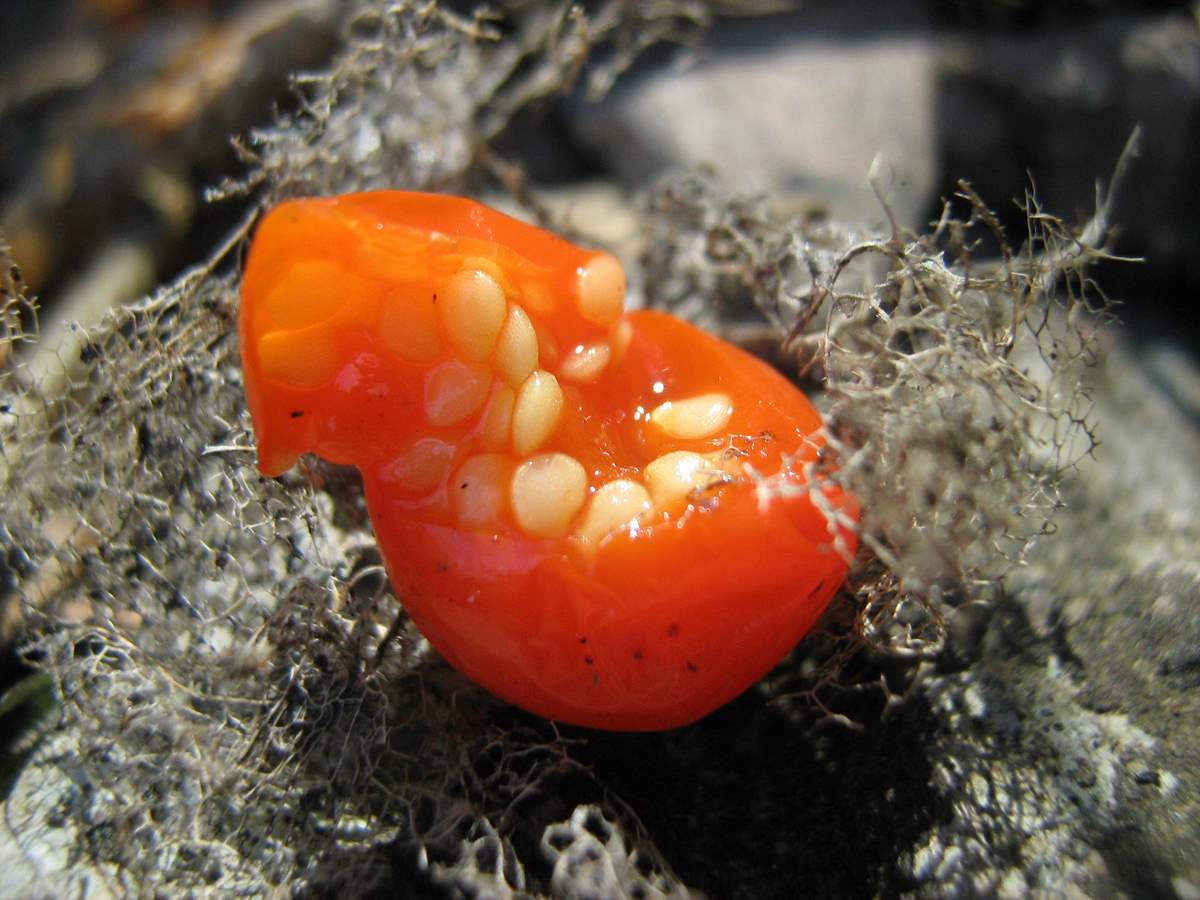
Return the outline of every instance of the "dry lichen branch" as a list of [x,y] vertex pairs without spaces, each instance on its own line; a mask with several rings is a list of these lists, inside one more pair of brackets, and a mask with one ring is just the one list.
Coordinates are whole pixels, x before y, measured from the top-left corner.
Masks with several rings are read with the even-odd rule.
[[[644,48],[664,40],[687,45],[697,40],[722,4],[683,0],[648,4],[611,0],[588,9],[572,3],[506,3],[514,15],[503,20],[483,10],[468,18],[429,2],[361,2],[348,14],[346,52],[335,69],[302,75],[296,81],[302,108],[293,118],[255,132],[241,147],[251,175],[229,182],[210,194],[215,200],[262,187],[265,206],[287,197],[405,186],[435,189],[461,187],[466,174],[517,112],[540,99],[568,92],[588,63],[589,94],[598,99]],[[771,9],[771,3],[755,2],[741,12]]]
[[[869,235],[835,224],[780,221],[761,198],[728,198],[703,174],[667,181],[650,200],[649,301],[737,334],[756,309],[787,341],[803,373],[820,378],[828,404],[828,456],[837,470],[813,463],[807,473],[811,486],[833,481],[855,493],[862,505],[861,538],[867,552],[849,585],[858,617],[834,644],[826,667],[811,674],[804,697],[829,717],[842,720],[822,699],[831,688],[846,688],[845,666],[863,646],[891,658],[930,659],[940,655],[954,612],[990,602],[1035,540],[1051,531],[1060,481],[1076,461],[1095,446],[1082,370],[1097,359],[1096,325],[1109,315],[1110,303],[1086,275],[1093,263],[1110,257],[1104,246],[1111,228],[1111,202],[1136,150],[1136,132],[1125,149],[1106,195],[1098,193],[1095,216],[1078,232],[1040,208],[1031,190],[1024,199],[1028,235],[1015,252],[995,216],[965,181],[929,235],[901,232],[884,202],[891,231]],[[763,495],[797,489],[780,479],[761,479]],[[828,508],[818,489],[813,501]]]

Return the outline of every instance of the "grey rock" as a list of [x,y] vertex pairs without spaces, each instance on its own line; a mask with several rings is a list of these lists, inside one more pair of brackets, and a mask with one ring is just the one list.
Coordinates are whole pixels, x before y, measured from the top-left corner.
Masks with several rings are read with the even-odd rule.
[[[800,15],[728,27],[694,66],[682,71],[663,68],[645,73],[598,106],[576,106],[569,123],[577,135],[628,183],[639,184],[664,171],[701,165],[713,165],[731,190],[773,193],[795,209],[820,210],[849,221],[878,220],[882,212],[866,180],[874,158],[882,153],[896,213],[905,224],[915,224],[932,199],[938,173],[936,140],[936,44],[929,34],[909,29],[924,16],[910,3],[860,5],[854,16],[825,4]],[[895,32],[880,31],[884,22],[901,26]]]
[[600,105],[578,104],[569,115],[570,130],[588,150],[632,186],[669,170],[712,165],[731,190],[772,194],[786,210],[823,211],[848,222],[879,222],[881,214],[866,177],[878,153],[889,200],[901,224],[916,226],[935,211],[939,195],[951,193],[958,178],[966,178],[1005,214],[1007,198],[1020,197],[1032,178],[1045,207],[1069,216],[1092,207],[1097,175],[1109,171],[1136,123],[1144,127],[1143,157],[1120,211],[1123,234],[1134,251],[1183,268],[1194,282],[1200,272],[1191,248],[1200,232],[1200,210],[1193,187],[1200,175],[1200,28],[1187,12],[1136,16],[1117,12],[1066,20],[1035,30],[946,31],[936,29],[919,7],[901,3],[856,5],[852,13],[828,4],[812,4],[793,16],[722,27],[691,68],[645,68]]
[[920,896],[1188,896],[1189,886],[1200,883],[1200,695],[1195,675],[1200,579],[1196,551],[1200,546],[1200,437],[1194,410],[1174,398],[1192,394],[1200,372],[1170,347],[1135,348],[1117,338],[1093,385],[1101,446],[1070,481],[1058,532],[1040,545],[1027,566],[1008,582],[1013,595],[995,611],[980,658],[966,671],[946,674],[929,671],[921,689],[942,722],[928,744],[935,788],[954,810],[952,818],[933,827],[903,860]]
[[1182,11],[1158,16],[1108,15],[1030,32],[988,32],[946,41],[939,76],[938,143],[950,177],[969,177],[985,197],[1002,198],[1018,193],[1032,175],[1042,202],[1066,215],[1091,206],[1097,174],[1107,171],[1136,123],[1144,130],[1143,157],[1135,173],[1136,186],[1123,198],[1119,214],[1125,238],[1156,261],[1186,265],[1193,280],[1200,271],[1190,250],[1200,229],[1194,185],[1200,172],[1200,115],[1200,31],[1194,16]]

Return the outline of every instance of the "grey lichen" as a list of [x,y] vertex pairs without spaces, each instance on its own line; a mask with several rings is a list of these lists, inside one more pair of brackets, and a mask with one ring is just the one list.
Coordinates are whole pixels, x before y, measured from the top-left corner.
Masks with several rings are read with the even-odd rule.
[[[861,500],[860,538],[867,551],[848,584],[855,612],[839,654],[804,695],[817,703],[843,661],[866,646],[888,657],[938,659],[957,623],[991,604],[1036,540],[1052,532],[1062,478],[1097,444],[1088,419],[1090,400],[1082,375],[1099,358],[1098,327],[1111,317],[1111,303],[1087,276],[1090,267],[1109,256],[1104,246],[1111,224],[1110,200],[1136,150],[1137,135],[1131,139],[1107,194],[1099,192],[1094,218],[1078,231],[1040,209],[1031,190],[1024,199],[1028,232],[1017,250],[981,198],[964,181],[929,234],[910,234],[891,220],[879,233],[824,221],[805,223],[778,218],[765,198],[728,197],[703,173],[667,181],[649,201],[653,233],[648,256],[648,300],[737,336],[755,311],[781,333],[798,372],[822,387],[827,419],[827,459],[810,467],[810,484],[836,483]],[[762,479],[763,494],[798,489],[779,480]],[[886,185],[875,184],[882,208],[887,213]]]
[[661,872],[653,860],[628,849],[619,827],[607,818],[603,809],[592,805],[583,805],[576,808],[568,820],[549,826],[542,836],[542,851],[552,865],[551,886],[555,893],[571,900],[584,900],[591,897],[656,900],[687,897],[690,893],[685,888]]

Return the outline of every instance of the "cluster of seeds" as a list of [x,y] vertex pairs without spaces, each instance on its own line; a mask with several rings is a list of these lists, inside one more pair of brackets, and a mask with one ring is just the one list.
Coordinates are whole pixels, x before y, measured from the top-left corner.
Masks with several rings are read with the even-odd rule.
[[[441,333],[455,356],[429,369],[424,382],[425,415],[430,424],[440,427],[456,426],[478,415],[476,440],[486,452],[467,457],[449,477],[449,496],[458,522],[472,528],[496,527],[508,510],[515,524],[530,537],[560,537],[572,529],[583,544],[592,545],[615,531],[641,521],[722,477],[720,463],[709,456],[677,450],[654,461],[644,470],[645,483],[621,478],[593,487],[583,463],[565,452],[542,452],[559,425],[565,400],[562,383],[594,384],[621,354],[629,333],[623,314],[624,279],[618,263],[602,253],[578,270],[577,311],[583,319],[609,328],[609,338],[578,344],[565,355],[557,354],[554,335],[537,327],[519,303],[510,301],[500,281],[484,268],[462,268],[437,293]],[[719,434],[733,412],[728,398],[718,393],[663,403],[648,415],[649,423],[671,437],[696,440]],[[455,455],[453,446],[436,438],[421,438],[388,465],[387,478],[407,490],[420,493],[438,490]],[[430,329],[421,336],[422,347],[440,347],[438,333]],[[402,355],[409,337],[402,329],[403,340],[388,345]],[[555,372],[539,367],[546,357],[553,361]]]
[[[691,493],[719,483],[728,473],[722,455],[676,450],[644,466],[640,480],[624,478],[593,485],[582,463],[566,452],[546,449],[558,428],[566,401],[563,384],[576,385],[583,399],[621,357],[631,335],[624,315],[625,274],[615,258],[598,252],[576,270],[571,312],[585,325],[605,329],[604,337],[576,343],[565,354],[546,319],[563,315],[564,301],[550,295],[533,280],[521,284],[488,258],[469,257],[436,287],[406,294],[402,301],[383,299],[370,323],[385,348],[410,363],[425,366],[422,394],[427,431],[384,463],[381,478],[408,496],[418,497],[445,490],[456,521],[469,528],[497,528],[508,518],[522,533],[544,539],[574,534],[582,546],[592,546],[617,530],[649,522],[654,513],[676,508]],[[308,328],[310,299],[354,292],[353,277],[324,262],[302,262],[272,289],[271,320],[285,327],[269,331],[257,343],[265,372],[298,388],[338,378],[338,349]],[[694,440],[719,436],[734,413],[730,397],[716,393],[665,401],[639,418],[667,438]],[[462,458],[464,442],[481,452]]]
[[[678,319],[650,309],[625,313],[625,275],[615,257],[584,249],[464,198],[405,192],[380,192],[280,203],[260,223],[244,271],[239,321],[247,397],[264,475],[282,474],[305,452],[360,470],[367,507],[392,584],[420,631],[460,672],[508,701],[552,719],[603,728],[656,729],[688,724],[753,683],[807,631],[845,575],[846,558],[830,549],[829,519],[811,499],[801,469],[819,453],[821,416],[794,386],[767,365]],[[761,478],[783,479],[794,492],[764,499]],[[834,509],[851,504],[833,490],[825,499]]]
[[[633,333],[624,313],[625,277],[619,261],[605,253],[584,254],[566,282],[549,279],[544,269],[508,254],[497,260],[483,241],[425,242],[418,253],[385,249],[370,227],[355,235],[352,266],[320,258],[296,262],[276,277],[265,299],[265,327],[257,338],[258,360],[266,377],[300,390],[330,386],[351,393],[361,377],[343,336],[368,330],[382,348],[408,365],[403,378],[420,380],[421,422],[405,422],[406,437],[378,465],[378,477],[392,489],[410,498],[438,496],[460,526],[484,530],[512,525],[530,537],[555,538],[571,535],[587,549],[618,530],[642,526],[680,506],[687,496],[728,479],[731,464],[721,454],[671,450],[627,477],[604,481],[554,441],[568,403],[582,404],[608,390],[605,379],[620,362]],[[661,400],[652,410],[630,410],[632,423],[672,442],[700,441],[720,436],[734,414],[730,396],[717,392]]]

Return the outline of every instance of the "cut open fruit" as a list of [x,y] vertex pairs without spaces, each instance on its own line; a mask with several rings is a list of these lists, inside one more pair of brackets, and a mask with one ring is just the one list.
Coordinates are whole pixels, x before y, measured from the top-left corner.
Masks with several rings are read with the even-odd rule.
[[[610,729],[653,730],[689,724],[743,691],[775,665],[809,629],[844,579],[855,535],[832,527],[804,490],[762,503],[748,469],[803,484],[802,468],[821,450],[821,418],[803,394],[765,363],[677,319],[655,312],[624,313],[625,275],[614,256],[586,250],[463,198],[394,191],[282,203],[263,218],[244,275],[240,330],[248,399],[264,474],[279,475],[305,451],[361,469],[371,518],[396,592],[430,642],[461,672],[517,706],[560,721]],[[850,513],[854,503],[831,488],[823,500]]]

